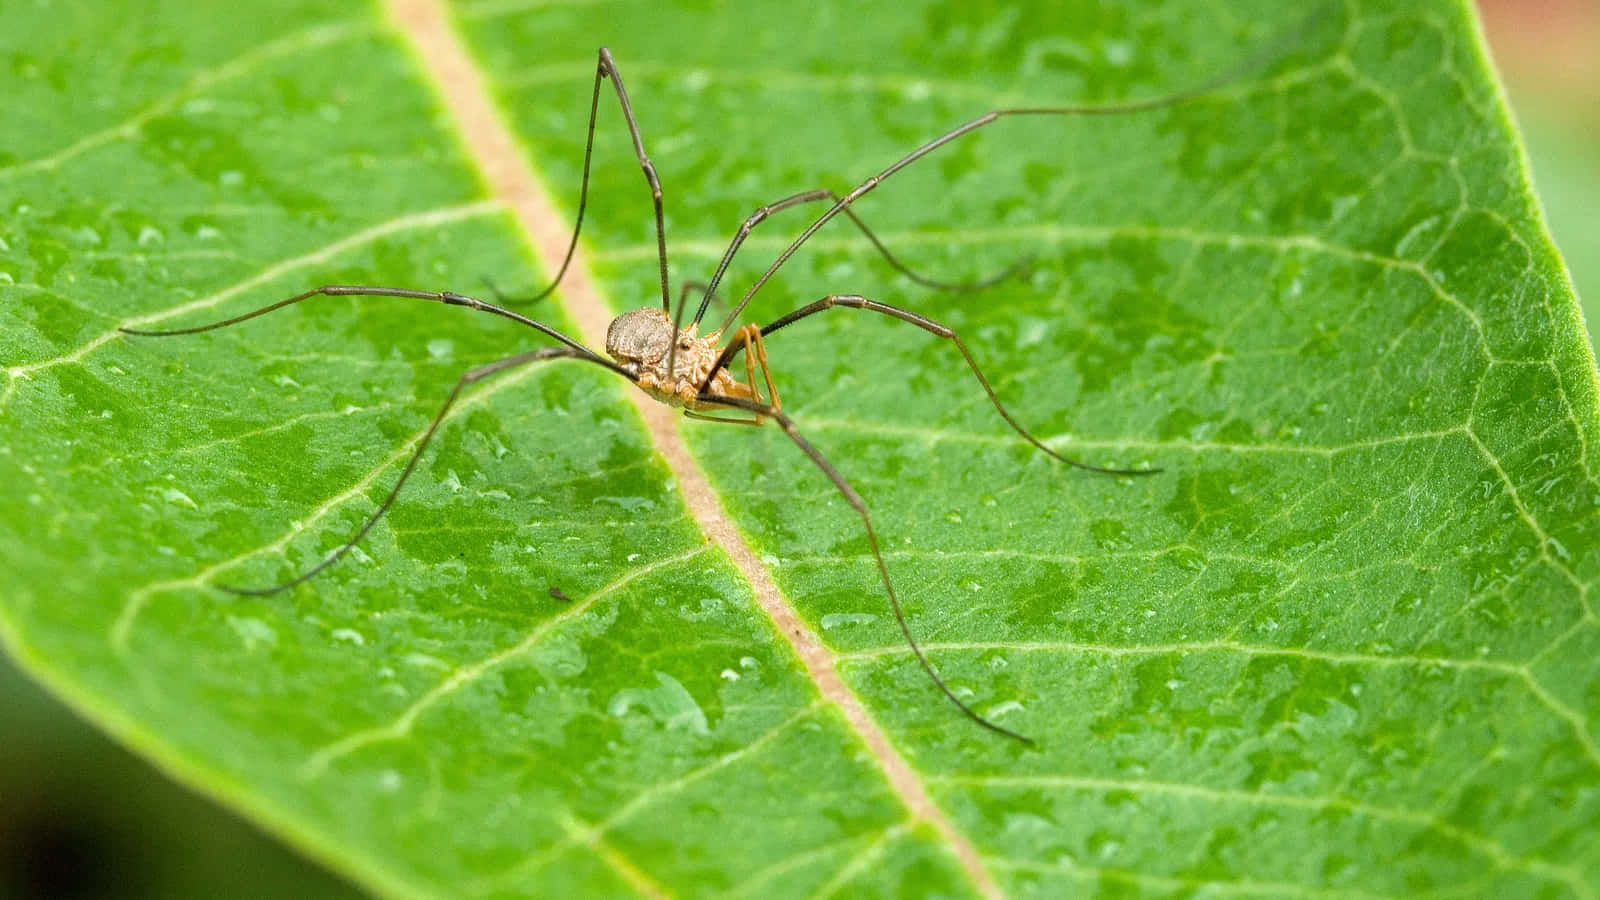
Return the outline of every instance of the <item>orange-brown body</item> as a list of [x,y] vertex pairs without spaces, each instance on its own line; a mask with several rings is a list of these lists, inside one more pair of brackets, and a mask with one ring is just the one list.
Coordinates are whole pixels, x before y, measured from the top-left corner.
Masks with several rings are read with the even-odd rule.
[[[607,332],[606,350],[619,364],[635,373],[637,386],[654,398],[669,405],[692,411],[719,408],[717,404],[702,400],[700,390],[721,353],[719,346],[720,331],[697,337],[692,328],[676,330],[664,311],[657,308],[645,308],[625,313],[613,320]],[[740,330],[737,340],[745,342],[747,377],[754,381],[754,367],[759,364],[767,381],[771,404],[777,408],[777,396],[772,387],[758,328],[748,327]],[[717,371],[707,387],[706,394],[761,402],[761,398],[750,385],[740,381],[725,368]],[[673,350],[672,339],[675,330],[677,347]]]

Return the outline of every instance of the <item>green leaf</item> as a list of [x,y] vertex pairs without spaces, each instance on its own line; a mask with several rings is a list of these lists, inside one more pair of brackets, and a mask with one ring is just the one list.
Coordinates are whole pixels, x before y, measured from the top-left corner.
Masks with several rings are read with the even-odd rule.
[[[321,298],[237,327],[184,338],[132,340],[115,328],[200,325],[330,281],[477,291],[486,276],[519,293],[542,283],[527,237],[474,171],[481,156],[430,87],[437,60],[411,51],[399,15],[243,2],[221,11],[5,7],[0,24],[11,125],[0,139],[0,423],[0,637],[25,668],[121,740],[372,889],[393,894],[1026,894],[1227,892],[1593,896],[1600,879],[1600,717],[1595,364],[1469,11],[1461,2],[1336,4],[1279,59],[1202,101],[1142,115],[1006,120],[939,151],[863,199],[858,212],[918,272],[962,281],[1030,259],[1028,274],[977,294],[932,293],[895,274],[845,222],[808,244],[751,305],[758,323],[830,292],[859,292],[956,327],[1014,413],[1055,447],[1095,464],[1162,467],[1158,477],[1119,480],[1059,466],[1008,432],[949,343],[885,317],[838,309],[784,331],[768,344],[786,411],[868,502],[910,620],[945,678],[978,709],[1039,741],[1029,749],[964,721],[913,662],[892,620],[858,518],[782,432],[685,423],[684,436],[765,569],[906,765],[901,778],[816,683],[721,546],[707,541],[619,379],[568,363],[518,370],[469,390],[395,507],[350,557],[305,587],[265,598],[223,594],[214,583],[272,584],[316,562],[361,526],[462,371],[542,342],[499,319],[412,301]],[[741,220],[760,205],[811,187],[845,189],[941,131],[993,107],[1147,99],[1204,82],[1296,25],[1278,4],[900,4],[866,14],[856,5],[529,5],[478,0],[453,21],[545,185],[574,209],[597,43],[613,48],[666,193],[673,279],[705,278]],[[612,312],[656,302],[650,203],[611,94],[603,94],[585,247]],[[729,277],[741,291],[808,218],[793,210],[759,226]],[[535,313],[571,332],[570,309],[546,305]]]

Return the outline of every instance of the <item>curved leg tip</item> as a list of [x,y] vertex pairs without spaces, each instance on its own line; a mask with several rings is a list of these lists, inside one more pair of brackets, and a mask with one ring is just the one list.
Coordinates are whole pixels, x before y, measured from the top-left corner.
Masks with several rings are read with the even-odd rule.
[[1157,466],[1149,468],[1132,470],[1120,470],[1116,474],[1132,476],[1143,476],[1154,475],[1162,473],[1165,470]]
[[983,718],[974,716],[977,722],[985,728],[1030,747],[1038,747],[1037,743],[1033,739]]
[[1154,475],[1162,473],[1164,469],[1157,467],[1138,469],[1126,469],[1103,467],[1080,462],[1051,452],[1053,456],[1076,468],[1086,471],[1107,475],[1136,477]]

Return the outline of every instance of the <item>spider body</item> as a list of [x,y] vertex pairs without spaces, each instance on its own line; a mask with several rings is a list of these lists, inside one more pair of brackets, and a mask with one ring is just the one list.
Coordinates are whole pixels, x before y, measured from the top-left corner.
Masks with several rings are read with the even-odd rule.
[[[694,328],[677,329],[660,308],[649,307],[625,313],[613,320],[607,331],[606,352],[624,368],[635,374],[635,384],[654,399],[672,406],[692,410],[707,409],[707,402],[700,400],[700,385],[710,378],[707,393],[717,396],[755,399],[755,391],[723,368],[711,374],[720,353],[718,332],[697,336]],[[672,345],[671,336],[675,331],[678,336],[676,349]]]
[[[782,407],[771,377],[760,328],[749,324],[739,329],[727,348],[719,348],[720,329],[701,337],[696,335],[697,325],[678,328],[661,309],[650,307],[627,312],[613,320],[607,330],[606,351],[643,391],[656,400],[686,410],[686,414],[696,418],[732,423],[760,425],[768,416],[750,409],[753,418],[706,415],[704,409],[729,409],[728,399],[767,406],[774,412]],[[745,356],[748,384],[740,381],[725,367],[738,348],[750,350]],[[754,386],[758,366],[765,380],[768,398],[764,400]]]

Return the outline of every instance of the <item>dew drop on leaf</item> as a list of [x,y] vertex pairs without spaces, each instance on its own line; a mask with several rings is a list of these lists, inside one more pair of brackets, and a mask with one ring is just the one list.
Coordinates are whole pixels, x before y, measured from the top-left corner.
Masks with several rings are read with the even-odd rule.
[[246,650],[253,651],[259,647],[274,648],[277,644],[277,632],[265,622],[255,618],[230,616],[227,620],[229,625],[241,639]]
[[821,625],[823,629],[828,630],[849,625],[870,624],[876,622],[878,618],[876,614],[862,613],[829,613],[821,617]]

